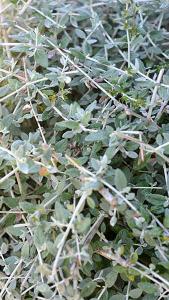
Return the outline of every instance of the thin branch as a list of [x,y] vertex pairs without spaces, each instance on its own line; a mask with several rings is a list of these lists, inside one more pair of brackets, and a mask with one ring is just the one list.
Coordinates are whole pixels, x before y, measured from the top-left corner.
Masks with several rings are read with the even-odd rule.
[[5,293],[7,288],[11,281],[14,276],[14,275],[17,271],[21,265],[23,261],[21,258],[19,262],[17,265],[14,269],[12,273],[10,275],[4,286],[1,291],[0,294],[1,300],[4,295],[4,293]]
[[101,213],[95,222],[92,226],[89,231],[85,236],[82,241],[82,245],[86,245],[90,243],[97,231],[99,227],[103,221],[105,217],[105,213]]
[[63,28],[64,30],[65,27],[61,25],[57,22],[55,21],[51,18],[43,13],[43,12],[36,8],[30,5],[28,7],[33,10],[40,14],[41,15],[45,18],[49,20],[51,23],[55,25],[59,28]]
[[25,3],[26,2],[23,2],[24,4],[18,15],[21,16],[22,16],[30,5],[32,1],[33,0],[29,0]]
[[16,90],[7,95],[0,99],[0,102],[4,102],[2,101],[6,100],[11,97],[23,90],[29,86],[30,86],[37,83],[43,82],[48,80],[49,79],[45,77],[40,79],[30,82],[32,81],[28,82]]
[[[111,190],[120,198],[134,211],[137,212],[138,215],[140,215],[140,213],[134,205],[126,198],[125,198],[123,194],[107,182],[104,179],[100,178],[99,177],[99,181],[109,188]],[[78,164],[75,160],[66,155],[65,156],[69,162],[80,170],[81,172],[85,173],[94,178],[96,178],[96,175],[95,175],[83,167]]]
[[[8,43],[8,36],[6,30],[6,28],[4,26],[4,14],[0,13],[1,30],[2,36],[5,43]],[[6,53],[9,60],[11,60],[12,57],[11,54],[10,50],[8,45],[5,46],[6,50]],[[2,0],[0,2],[0,10],[1,12],[5,10],[4,9],[2,6]]]
[[[106,253],[108,252],[101,249],[97,249],[95,252],[103,256],[108,259],[116,262],[124,267],[137,271],[140,275],[149,279],[156,284],[162,288],[163,288],[169,292],[169,282],[155,272],[150,269],[139,263],[135,264],[143,268],[151,274],[150,276],[147,272],[143,271],[137,267],[133,266],[130,262],[124,259],[120,256],[119,255],[114,253],[112,254]],[[156,278],[160,279],[160,281],[156,280]]]
[[0,14],[4,13],[6,10],[12,6],[12,3],[9,4],[5,7],[0,10]]
[[17,167],[14,169],[3,177],[3,178],[0,179],[0,184],[1,184],[12,176],[18,171],[18,167]]
[[157,84],[154,88],[150,104],[149,109],[147,116],[148,119],[150,119],[152,114],[153,109],[156,103],[156,98],[159,85],[162,79],[164,73],[164,69],[161,69],[157,78],[156,84],[157,82]]
[[79,211],[84,203],[88,195],[88,192],[84,192],[81,197],[72,215],[71,219],[65,232],[60,243],[59,244],[57,254],[54,261],[52,269],[52,276],[54,277],[56,273],[56,271],[58,264],[61,253],[63,249],[63,247],[65,243],[71,229],[77,215],[78,215]]

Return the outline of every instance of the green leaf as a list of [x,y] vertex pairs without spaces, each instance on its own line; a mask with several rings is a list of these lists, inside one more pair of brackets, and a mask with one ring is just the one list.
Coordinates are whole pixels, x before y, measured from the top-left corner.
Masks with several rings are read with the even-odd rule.
[[42,225],[40,225],[36,227],[34,231],[34,235],[33,237],[35,245],[38,249],[41,249],[46,241],[46,238],[44,233],[44,229]]
[[60,243],[63,238],[63,233],[59,233],[61,234],[58,234],[54,242],[54,247],[56,253],[57,248],[58,248]]
[[86,111],[81,119],[82,124],[85,126],[87,126],[91,118],[91,112],[87,111]]
[[10,92],[10,87],[8,83],[7,85],[5,85],[1,87],[0,88],[0,97],[4,97],[5,96]]
[[13,226],[10,226],[6,228],[6,232],[10,234],[15,236],[16,237],[21,237],[25,230],[24,228],[20,229],[22,228],[18,228]]
[[68,168],[70,169],[66,169],[68,170],[64,173],[70,176],[71,177],[78,177],[79,175],[79,170],[78,170],[75,168]]
[[55,202],[55,216],[56,220],[61,222],[62,223],[66,223],[68,219],[70,214],[68,210],[64,208],[64,206],[59,202]]
[[45,68],[49,67],[48,66],[48,57],[46,51],[43,49],[38,49],[35,54],[35,60],[37,64]]
[[161,206],[166,200],[166,196],[158,194],[147,193],[147,195],[145,195],[146,201],[147,201],[155,206],[159,205]]
[[90,142],[101,141],[106,139],[104,138],[108,138],[107,137],[105,133],[104,130],[100,131],[102,130],[96,132],[90,133],[90,134],[86,136],[85,141]]
[[72,55],[77,58],[83,60],[85,59],[85,55],[79,50],[74,48],[75,49],[71,48],[70,50]]
[[125,300],[125,296],[121,294],[116,294],[118,295],[113,295],[112,298],[111,296],[109,300]]
[[3,199],[3,202],[7,207],[12,208],[17,208],[19,203],[19,202],[18,198],[6,197]]
[[149,293],[147,294],[152,294],[156,293],[158,289],[157,286],[156,287],[153,283],[145,282],[140,282],[139,284],[138,282],[138,287],[144,292]]
[[116,188],[120,191],[122,191],[126,186],[127,188],[127,180],[125,175],[121,169],[116,169],[115,172],[115,176],[114,181]]
[[19,207],[24,211],[31,214],[32,213],[34,213],[36,209],[36,206],[31,203],[26,201],[23,201],[19,203]]
[[[115,269],[114,267],[110,267],[112,268],[107,268],[106,271],[105,269],[103,273],[105,278],[105,283],[108,288],[112,287],[115,283],[117,279],[118,273]],[[105,270],[106,272],[108,274],[105,274]]]
[[167,228],[169,228],[169,215],[166,215],[164,219],[164,226]]
[[147,231],[144,236],[145,242],[149,245],[153,247],[155,247],[156,243],[156,241],[152,235],[150,234],[152,233]]
[[79,123],[77,121],[71,120],[67,120],[69,121],[65,121],[57,122],[55,126],[56,129],[60,129],[63,130],[67,128],[70,129],[75,130],[79,128]]
[[8,178],[8,179],[1,183],[0,184],[0,190],[5,190],[10,191],[14,185],[15,184],[15,180],[11,178]]
[[76,30],[75,28],[75,32],[78,37],[82,39],[85,39],[86,35],[84,32],[84,31],[81,30],[77,28]]
[[40,292],[42,295],[48,299],[50,299],[52,297],[53,293],[49,286],[45,283],[40,283],[42,284],[38,284],[38,287],[37,285],[36,290]]
[[63,153],[67,148],[67,143],[68,145],[67,140],[64,140],[64,139],[60,141],[55,144],[55,148],[56,152]]
[[29,243],[27,240],[23,245],[21,252],[21,257],[28,258],[29,258],[29,249],[30,251],[29,247]]
[[19,3],[19,0],[10,0],[11,3],[16,4],[17,4],[18,1]]
[[17,165],[20,171],[25,174],[29,174],[36,173],[38,172],[40,167],[38,166],[40,165],[35,164],[35,162],[29,158],[23,158],[19,160],[17,160]]
[[3,160],[14,161],[14,157],[8,153],[4,150],[1,150],[0,148],[0,158],[1,158],[5,159]]
[[134,159],[138,157],[138,154],[136,152],[132,151],[127,151],[127,153],[126,153],[128,157],[129,157],[133,159]]
[[8,216],[7,214],[4,219],[2,219],[1,223],[0,221],[0,226],[3,228],[5,228],[14,224],[16,219],[16,214],[11,214],[11,212]]
[[164,221],[163,222],[165,227],[168,228],[169,228],[169,209],[167,209],[165,210],[165,214]]
[[87,204],[88,204],[90,208],[94,209],[95,208],[95,204],[94,200],[90,197],[87,197]]
[[89,217],[85,217],[85,218],[82,219],[82,218],[76,222],[76,228],[79,234],[80,233],[85,233],[89,228],[91,223],[91,219]]
[[29,51],[30,51],[30,46],[28,45],[17,45],[15,46],[10,48],[11,53],[12,52],[21,53],[25,52],[25,53]]
[[82,45],[82,48],[85,55],[89,55],[92,56],[92,46],[85,40]]
[[130,259],[131,264],[136,264],[136,263],[138,260],[138,256],[137,252],[133,252]]
[[139,288],[135,288],[137,289],[134,289],[129,292],[129,296],[134,299],[136,299],[140,297],[142,293],[142,290]]
[[93,294],[94,291],[96,287],[97,283],[92,280],[93,279],[87,278],[85,279],[81,282],[79,286],[81,289],[81,297],[85,297],[84,298],[88,297],[92,294]]

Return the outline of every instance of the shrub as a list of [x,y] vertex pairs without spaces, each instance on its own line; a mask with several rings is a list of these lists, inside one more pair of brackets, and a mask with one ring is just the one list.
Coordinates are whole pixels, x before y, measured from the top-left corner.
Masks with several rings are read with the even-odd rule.
[[22,1],[1,1],[0,14],[1,18],[0,101],[0,203],[1,207],[0,230],[0,299],[50,299],[81,300],[85,299],[116,300],[142,299],[147,300],[164,299],[169,293],[169,207],[169,178],[168,174],[169,154],[169,124],[168,120],[169,74],[168,27],[169,8],[167,1],[121,0],[94,0]]

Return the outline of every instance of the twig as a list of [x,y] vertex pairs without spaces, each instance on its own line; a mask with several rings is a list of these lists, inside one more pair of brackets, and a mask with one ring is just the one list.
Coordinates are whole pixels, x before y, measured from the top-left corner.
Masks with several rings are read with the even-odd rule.
[[48,39],[47,38],[47,42],[62,56],[66,59],[81,73],[87,78],[98,88],[111,99],[115,101],[117,103],[119,103],[114,97],[101,86],[93,79],[83,70],[70,59],[65,53],[52,42]]
[[140,141],[140,140],[135,138],[128,135],[125,135],[123,134],[119,131],[115,131],[111,134],[114,134],[122,138],[133,141],[134,142],[138,143],[138,144],[143,146],[145,151],[153,153],[155,153],[162,158],[163,158],[163,160],[169,164],[169,158],[165,155],[158,150],[163,147],[165,145],[165,146],[168,145],[168,141],[166,144],[162,145],[161,145],[158,147],[154,148],[154,147],[150,145]]
[[168,102],[168,100],[167,100],[162,103],[160,108],[155,118],[156,121],[160,119],[163,112]]
[[22,296],[32,289],[37,286],[37,282],[36,284],[34,284],[28,288],[23,292],[21,293],[21,297]]
[[161,281],[168,286],[168,290],[169,288],[169,281],[167,280],[166,279],[155,272],[141,263],[139,261],[138,263],[137,261],[136,266],[138,266],[151,273],[154,277],[159,279]]
[[[3,39],[5,43],[8,43],[8,37],[6,32],[6,28],[5,30],[3,23],[4,23],[4,16],[2,13],[0,14],[0,18],[1,26],[2,27],[1,30]],[[11,54],[10,50],[8,45],[4,46],[6,47],[6,53],[9,60],[11,60],[12,57]],[[0,11],[3,12],[1,11],[5,11],[4,10],[2,6],[2,0],[0,2]]]
[[29,276],[33,270],[35,263],[35,262],[37,258],[38,257],[36,257],[33,263],[32,264],[32,265],[24,278],[24,279],[21,285],[20,290],[22,291],[24,286],[26,282],[29,277]]
[[3,69],[1,68],[0,67],[0,72],[7,74],[8,74],[8,78],[9,76],[14,77],[15,77],[24,82],[25,82],[25,78],[19,75],[15,74],[11,71],[12,72]]
[[89,231],[86,235],[82,241],[82,245],[86,245],[90,243],[97,231],[99,227],[103,221],[105,217],[105,214],[103,213],[101,213],[95,222],[92,226]]
[[[55,196],[50,199],[45,203],[43,204],[44,208],[46,208],[53,203],[53,201],[59,197],[59,196],[57,193]],[[71,183],[68,184],[68,186],[67,184],[63,190],[63,192],[67,190],[71,185]]]
[[[43,262],[40,249],[37,247],[36,248],[38,255],[39,264],[42,266],[43,264]],[[27,226],[28,230],[30,233],[30,234],[32,237],[33,239],[33,234],[32,230],[30,226]],[[26,224],[27,222],[27,221],[24,215],[22,215],[22,219],[23,219]],[[40,271],[41,277],[41,281],[44,282],[43,277],[42,271],[41,273]]]
[[154,88],[150,104],[149,109],[147,116],[148,119],[150,119],[152,114],[153,109],[155,105],[157,92],[158,90],[159,85],[162,79],[164,73],[164,69],[161,69],[157,78],[156,84],[157,83],[155,87]]
[[2,300],[2,296],[4,296],[4,293],[6,290],[14,275],[17,271],[21,265],[23,261],[21,258],[19,262],[13,271],[10,275],[3,288],[0,293],[0,298],[1,296],[0,300],[1,298]]
[[168,297],[168,290],[165,290],[159,297],[157,300],[162,300],[163,299],[164,300],[165,297]]
[[[128,68],[130,68],[131,58],[131,52],[130,39],[129,30],[127,27],[126,32],[127,39],[128,49]],[[128,12],[129,6],[128,8],[128,3],[126,3],[126,13]],[[128,26],[128,24],[125,25]]]
[[[141,270],[137,267],[133,266],[130,262],[124,259],[120,256],[119,255],[114,253],[112,254],[106,253],[108,252],[101,249],[97,249],[95,252],[101,255],[110,260],[114,261],[119,264],[123,266],[124,267],[135,270],[136,271],[142,275],[140,276],[146,277],[159,286],[163,288],[169,292],[169,282],[159,275],[150,269],[139,263],[135,264],[142,267],[144,267],[145,270],[150,272],[152,274],[150,275],[145,272]],[[156,280],[157,277],[160,281]],[[161,280],[163,282],[160,282]],[[156,278],[154,278],[155,276]],[[151,276],[152,275],[154,276]]]
[[51,23],[55,25],[59,28],[65,28],[65,27],[61,25],[57,22],[55,21],[51,18],[43,13],[43,12],[36,8],[30,5],[29,4],[29,8],[35,11],[41,15],[45,18],[49,20]]
[[141,143],[140,146],[140,155],[141,161],[144,161],[144,149],[142,145],[142,133],[139,133],[139,139]]
[[140,215],[140,213],[134,205],[125,197],[124,197],[122,193],[116,189],[111,185],[109,183],[102,179],[100,179],[100,183],[101,182],[116,194],[120,198],[134,211],[139,215]]
[[167,142],[155,148],[156,150],[157,151],[163,148],[164,148],[169,145],[169,142]]
[[57,254],[54,261],[52,271],[52,276],[54,277],[56,273],[56,271],[58,264],[61,252],[62,252],[63,248],[64,245],[68,236],[74,221],[76,217],[79,212],[79,211],[84,203],[88,195],[88,192],[84,192],[81,197],[74,211],[70,221],[66,230],[64,233],[64,234],[60,243],[59,244]]
[[0,184],[1,184],[6,180],[13,175],[18,171],[18,167],[17,167],[14,169],[3,177],[3,178],[0,179]]
[[16,94],[23,90],[29,86],[30,86],[37,83],[43,82],[48,80],[49,79],[45,77],[40,79],[30,82],[32,81],[28,82],[16,90],[7,95],[0,99],[0,102],[4,102],[2,101],[6,100]]
[[0,10],[0,14],[4,13],[6,10],[12,6],[12,3],[8,4],[7,6]]
[[[62,56],[66,59],[81,73],[87,78],[91,81],[90,82],[94,84],[94,86],[95,86],[112,100],[113,100],[114,104],[118,106],[119,107],[123,108],[123,109],[131,114],[140,118],[143,118],[137,114],[130,109],[126,105],[121,103],[114,97],[108,92],[92,78],[81,68],[70,59],[64,52],[69,53],[69,51],[64,51],[59,48],[52,42],[48,39],[46,39],[49,44]],[[102,110],[102,114],[107,108],[108,103]],[[87,59],[89,59],[88,56]]]
[[166,164],[163,164],[164,175],[166,184],[166,187],[168,195],[169,197],[169,191],[168,186],[169,188],[168,176],[167,171]]
[[[59,115],[64,119],[62,120],[68,120],[59,109],[54,106],[52,106],[53,110]],[[42,92],[42,91],[38,89],[39,90],[37,90],[40,95],[45,99],[46,99],[46,97]]]
[[15,176],[18,184],[18,186],[21,196],[23,194],[23,190],[22,185],[20,178],[20,176],[18,170],[16,170],[17,169],[19,169],[17,168],[15,169],[14,168],[15,172]]
[[169,232],[167,228],[165,228],[165,227],[158,219],[148,208],[146,208],[147,212],[151,215],[152,219],[154,219],[159,226],[163,229],[164,233],[168,235],[169,237]]
[[99,294],[97,299],[100,300],[107,289],[107,286],[104,286],[101,291],[100,294]]
[[[99,179],[101,183],[102,183],[115,193],[120,198],[134,211],[137,212],[138,215],[140,215],[140,213],[128,199],[124,197],[122,193],[116,189],[111,185],[103,179],[99,178],[101,179]],[[71,164],[78,168],[80,171],[85,173],[94,178],[96,178],[96,174],[95,176],[94,174],[83,167],[79,165],[78,164],[75,160],[66,155],[65,156]]]
[[126,298],[125,300],[129,300],[129,295],[131,284],[130,280],[128,283],[127,289]]
[[25,3],[24,1],[24,6],[23,7],[20,11],[18,15],[21,16],[22,16],[29,6],[31,4],[32,0],[29,0]]

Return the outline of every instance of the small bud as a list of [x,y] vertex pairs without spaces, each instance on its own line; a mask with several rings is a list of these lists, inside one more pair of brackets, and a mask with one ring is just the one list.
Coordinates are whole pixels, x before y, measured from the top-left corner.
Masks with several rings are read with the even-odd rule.
[[47,168],[45,167],[41,167],[39,171],[39,175],[44,177],[49,175],[49,172]]
[[31,109],[32,109],[30,104],[26,104],[22,109],[23,112],[26,113],[31,111]]

